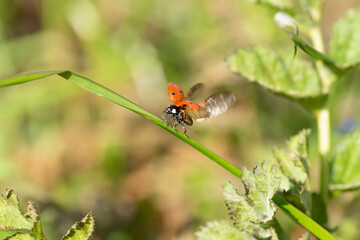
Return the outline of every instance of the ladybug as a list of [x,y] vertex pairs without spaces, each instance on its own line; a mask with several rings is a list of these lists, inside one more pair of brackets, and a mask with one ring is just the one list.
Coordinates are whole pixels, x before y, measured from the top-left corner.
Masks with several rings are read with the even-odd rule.
[[[193,101],[188,99],[192,97],[203,87],[203,83],[198,83],[191,87],[187,94],[185,95],[183,90],[177,85],[173,83],[168,83],[169,97],[174,104],[167,106],[163,112],[164,120],[168,127],[171,122],[174,122],[173,127],[175,131],[178,124],[184,129],[184,135],[188,137],[186,134],[187,130],[184,123],[189,126],[193,126],[193,119],[200,121],[206,120],[216,116],[226,111],[235,103],[236,99],[235,95],[228,92],[224,92],[216,93],[200,103],[199,104]],[[167,119],[168,113],[172,115],[168,122]]]

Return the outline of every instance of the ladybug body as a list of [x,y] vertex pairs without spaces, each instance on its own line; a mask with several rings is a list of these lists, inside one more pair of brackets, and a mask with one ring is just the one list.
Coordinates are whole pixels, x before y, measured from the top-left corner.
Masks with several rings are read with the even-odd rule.
[[[173,83],[168,83],[169,94],[169,98],[174,104],[167,106],[163,112],[165,121],[168,125],[174,121],[173,128],[175,131],[178,124],[184,129],[184,134],[187,138],[186,132],[186,128],[184,124],[191,126],[193,125],[193,119],[196,119],[197,121],[201,121],[205,119],[209,119],[220,114],[224,112],[231,106],[235,103],[236,99],[234,95],[230,93],[224,92],[218,93],[213,95],[207,99],[198,104],[191,100],[186,100],[193,96],[195,92],[202,88],[203,84],[199,83],[193,86],[185,96],[184,91],[177,85]],[[168,114],[172,115],[171,119],[167,123],[167,119]]]

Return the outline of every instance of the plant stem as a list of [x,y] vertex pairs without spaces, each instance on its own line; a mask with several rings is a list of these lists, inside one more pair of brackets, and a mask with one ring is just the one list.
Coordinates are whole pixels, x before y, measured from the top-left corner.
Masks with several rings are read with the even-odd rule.
[[[327,201],[328,197],[328,178],[329,174],[328,159],[328,155],[330,147],[330,115],[329,110],[326,105],[325,107],[316,112],[317,125],[318,129],[318,143],[319,153],[321,161],[320,176],[320,193],[326,206]],[[315,47],[319,52],[325,52],[321,30],[319,26],[320,14],[317,12],[313,14],[314,19],[317,21],[317,25],[310,30],[310,36]],[[322,86],[322,92],[328,92],[331,84],[331,80],[327,71],[322,61],[316,61],[316,67],[320,77]]]
[[290,215],[298,222],[317,237],[322,240],[335,240],[335,238],[327,231],[312,219],[308,217],[302,212],[285,200],[281,195],[277,193],[277,194],[274,195],[273,199],[274,203],[287,213]]
[[[321,80],[322,87],[322,91],[324,92],[328,92],[331,82],[328,74],[324,64],[322,61],[317,60],[315,63]],[[312,28],[310,32],[310,36],[312,40],[314,46],[319,52],[324,53],[325,51],[321,29],[317,26]]]
[[325,108],[323,109],[322,109],[316,114],[318,130],[318,144],[320,159],[321,168],[320,171],[320,194],[322,197],[325,203],[327,202],[328,194],[328,178],[329,174],[328,159],[328,154],[330,147],[330,117],[329,110]]

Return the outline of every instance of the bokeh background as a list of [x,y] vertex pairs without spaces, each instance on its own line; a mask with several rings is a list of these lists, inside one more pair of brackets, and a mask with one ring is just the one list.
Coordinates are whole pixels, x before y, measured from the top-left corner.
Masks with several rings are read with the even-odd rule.
[[[283,144],[286,139],[303,128],[312,128],[310,151],[316,152],[316,122],[310,114],[297,105],[275,96],[235,76],[227,69],[224,59],[238,48],[257,43],[292,46],[286,35],[274,25],[271,14],[261,7],[244,0],[187,0],[177,1],[155,0],[109,0],[105,1],[77,0],[13,0],[0,2],[0,77],[27,71],[68,69],[87,77],[117,92],[160,117],[168,103],[167,82],[175,82],[187,90],[193,83],[204,82],[211,89],[231,89],[237,97],[237,104],[227,113],[208,122],[196,123],[188,130],[191,137],[237,166],[251,168],[258,162],[271,157],[272,146]],[[44,231],[49,239],[60,239],[75,221],[79,221],[91,209],[96,217],[96,229],[94,239],[118,240],[143,239],[194,239],[194,232],[207,221],[227,218],[221,187],[226,179],[240,186],[239,181],[205,157],[167,132],[142,117],[81,89],[59,77],[51,77],[30,83],[0,89],[0,192],[5,193],[5,188],[13,188],[18,194],[24,206],[27,200],[34,200],[39,207]],[[325,3],[322,23],[325,42],[330,38],[332,24],[349,9],[360,5],[357,0],[331,1]],[[333,120],[334,128],[344,121],[356,122],[359,116],[356,106],[358,83],[352,83],[352,91],[347,91],[345,100],[338,104],[338,113]],[[304,231],[290,221],[284,220],[284,226],[296,237]],[[316,155],[312,153],[312,175],[315,188],[318,177]],[[334,207],[335,216],[346,217],[346,210]]]

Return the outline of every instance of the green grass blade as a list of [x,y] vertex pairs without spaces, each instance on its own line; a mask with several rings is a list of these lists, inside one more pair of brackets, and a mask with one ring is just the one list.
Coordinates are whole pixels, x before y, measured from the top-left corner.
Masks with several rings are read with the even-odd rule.
[[[168,127],[161,119],[120,95],[93,81],[85,77],[70,71],[44,71],[38,72],[25,73],[8,77],[0,80],[0,87],[10,86],[35,80],[54,75],[58,75],[66,79],[84,89],[90,92],[100,96],[112,102],[128,109],[145,117],[182,140],[227,170],[234,175],[240,178],[242,172],[234,166],[223,159],[211,151],[190,138],[188,138],[181,133],[172,129],[172,127]],[[306,215],[287,202],[276,194],[273,199],[274,202],[288,213],[300,223],[320,239],[334,239],[328,232]]]
[[185,136],[181,133],[172,129],[172,127],[168,127],[163,122],[163,120],[142,108],[129,100],[118,94],[95,82],[87,78],[73,72],[69,71],[44,71],[42,72],[34,72],[24,73],[8,77],[9,78],[0,79],[0,87],[10,86],[54,75],[58,75],[66,79],[80,87],[90,92],[100,96],[112,102],[139,114],[153,122],[176,136],[205,155],[218,164],[239,178],[241,175],[241,171],[217,155],[195,141]]
[[322,240],[322,239],[327,240],[335,240],[335,239],[331,234],[312,219],[296,208],[288,202],[278,194],[276,194],[273,198],[273,200],[276,204],[278,206],[282,209],[287,213],[293,217],[296,221],[302,225],[317,237]]

